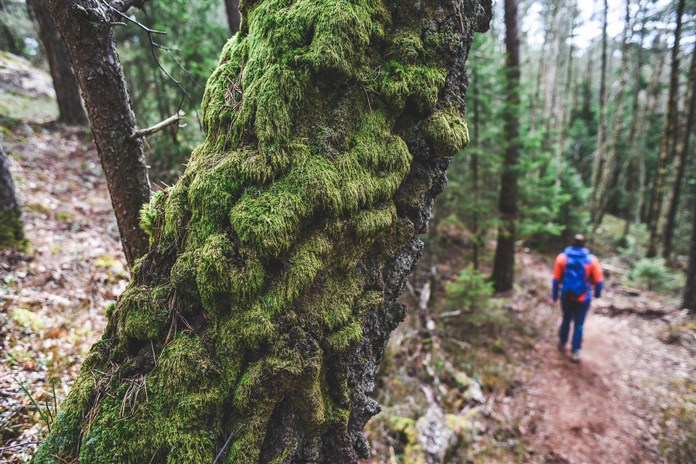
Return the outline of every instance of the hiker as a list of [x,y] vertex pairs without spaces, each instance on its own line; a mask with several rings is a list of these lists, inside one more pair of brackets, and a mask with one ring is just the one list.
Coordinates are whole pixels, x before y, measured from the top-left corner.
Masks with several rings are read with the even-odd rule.
[[559,332],[558,350],[564,354],[569,335],[571,320],[574,325],[572,340],[572,348],[571,360],[579,363],[584,321],[590,306],[593,284],[595,298],[599,298],[602,292],[603,284],[603,273],[597,258],[585,248],[585,237],[581,234],[576,234],[573,240],[572,246],[567,247],[556,259],[553,272],[552,299],[554,303],[558,301],[560,295],[563,317]]

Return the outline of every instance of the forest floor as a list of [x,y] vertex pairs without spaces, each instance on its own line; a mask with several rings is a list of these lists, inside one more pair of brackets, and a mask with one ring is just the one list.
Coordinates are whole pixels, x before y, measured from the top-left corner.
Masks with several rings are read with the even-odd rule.
[[[483,322],[467,323],[465,311],[433,310],[434,328],[426,341],[413,313],[393,335],[378,382],[378,398],[385,408],[367,427],[373,450],[372,463],[414,463],[424,455],[418,434],[446,415],[455,447],[447,451],[446,463],[677,463],[680,450],[696,446],[694,415],[696,404],[696,322],[656,293],[634,290],[621,283],[625,267],[619,258],[600,258],[611,268],[604,298],[595,301],[587,322],[581,364],[573,364],[556,350],[556,333],[560,310],[547,303],[551,258],[529,253],[518,253],[519,275],[515,292],[499,300]],[[90,346],[98,339],[106,323],[105,308],[125,288],[127,276],[114,217],[98,159],[88,132],[59,127],[43,122],[47,110],[42,100],[20,99],[33,91],[19,87],[15,93],[26,113],[22,121],[0,116],[0,130],[23,207],[26,231],[32,249],[26,254],[7,252],[0,254],[0,463],[26,463],[54,420],[56,408],[65,397]],[[437,268],[441,283],[437,292],[438,301],[448,298],[442,287],[464,267],[463,250],[453,247]],[[11,90],[6,77],[0,56],[0,80],[5,91]],[[35,94],[47,95],[45,84]],[[32,105],[39,100],[40,112]]]
[[[672,445],[684,445],[670,442],[672,421],[680,419],[670,415],[671,410],[686,401],[694,402],[696,371],[693,317],[660,300],[660,296],[625,288],[610,274],[604,298],[594,301],[586,323],[580,364],[571,363],[568,355],[557,351],[557,328],[560,317],[560,308],[542,302],[529,308],[523,316],[539,328],[540,337],[533,350],[524,355],[523,364],[530,372],[529,378],[509,402],[504,399],[500,409],[514,417],[529,454],[527,462],[589,464],[613,462],[620,463],[649,463],[668,462]],[[522,253],[519,257],[527,282],[538,279],[543,288],[549,283],[549,264],[532,255]]]

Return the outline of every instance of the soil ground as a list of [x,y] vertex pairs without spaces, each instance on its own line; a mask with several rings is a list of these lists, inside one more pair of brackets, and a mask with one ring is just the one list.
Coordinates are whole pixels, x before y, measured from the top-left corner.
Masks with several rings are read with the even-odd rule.
[[[682,334],[683,340],[670,336],[670,327],[676,327],[688,320],[689,316],[675,308],[663,307],[661,314],[654,309],[644,312],[645,295],[636,295],[633,302],[635,313],[623,311],[616,315],[614,309],[628,306],[621,287],[609,281],[603,299],[596,300],[586,322],[580,364],[572,363],[567,353],[557,351],[557,327],[560,320],[560,308],[543,303],[531,308],[522,316],[539,327],[541,335],[533,350],[525,355],[525,368],[531,371],[528,379],[513,397],[503,398],[501,408],[518,421],[522,440],[531,454],[526,462],[588,464],[613,463],[651,463],[666,462],[660,455],[660,446],[665,434],[660,413],[683,394],[689,395],[690,382],[696,375],[693,347],[693,331]],[[528,278],[548,280],[549,270],[537,256],[519,255]]]

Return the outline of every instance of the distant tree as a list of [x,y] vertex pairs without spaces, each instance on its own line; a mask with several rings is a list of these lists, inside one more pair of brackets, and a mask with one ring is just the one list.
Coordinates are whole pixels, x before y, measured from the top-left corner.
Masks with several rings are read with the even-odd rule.
[[607,129],[608,125],[607,106],[607,60],[608,38],[607,34],[608,16],[608,0],[603,0],[602,42],[601,43],[601,59],[600,80],[598,109],[599,113],[599,125],[597,135],[597,143],[592,165],[591,184],[591,194],[590,209],[591,221],[593,225],[597,222],[599,210],[598,205],[599,199],[598,195],[599,191],[600,176],[603,169],[607,154]]
[[113,22],[124,20],[121,14],[133,5],[142,5],[142,0],[117,0],[108,6],[97,0],[73,1],[47,0],[46,4],[64,42],[76,73],[88,113],[96,146],[105,175],[127,262],[132,267],[136,259],[144,255],[148,249],[148,238],[140,226],[140,208],[150,200],[150,188],[146,164],[143,152],[143,142],[136,132],[136,123],[114,39]]
[[647,257],[655,257],[658,253],[658,248],[662,243],[662,233],[660,221],[671,153],[670,147],[674,140],[678,100],[679,72],[680,61],[679,50],[682,28],[682,20],[685,8],[685,0],[679,0],[677,5],[676,18],[670,75],[669,93],[667,101],[667,107],[664,118],[661,141],[659,150],[657,170],[655,174],[652,192],[649,205],[648,218],[648,226],[650,234]]
[[676,146],[677,156],[675,160],[674,169],[675,173],[668,198],[668,207],[666,212],[667,216],[663,236],[663,257],[669,261],[673,250],[673,241],[676,219],[681,196],[682,185],[683,185],[690,153],[690,140],[696,130],[696,44],[692,49],[691,61],[688,84],[688,89],[686,101],[688,102],[687,115],[686,123]]
[[[631,18],[631,0],[625,0],[625,12],[624,29],[622,41],[620,67],[620,75],[616,98],[616,106],[611,137],[611,146],[607,150],[606,133],[603,135],[603,139],[599,141],[600,144],[604,143],[604,160],[600,163],[598,177],[593,191],[592,218],[592,237],[594,235],[601,223],[607,208],[613,190],[610,185],[615,178],[618,161],[619,147],[621,140],[621,133],[624,123],[624,100],[626,93],[626,85],[630,68],[629,63],[629,54],[631,37],[630,32],[633,26]],[[607,125],[606,120],[601,125]]]
[[11,248],[24,248],[25,242],[20,208],[16,197],[15,188],[9,167],[7,156],[4,151],[2,144],[0,144],[0,250]]
[[[34,464],[81,461],[87,463],[354,463],[370,454],[361,428],[380,408],[369,396],[390,332],[406,314],[397,299],[423,248],[419,236],[425,231],[434,199],[445,186],[445,172],[453,155],[467,144],[468,133],[464,117],[465,63],[474,32],[488,29],[490,1],[430,0],[346,1],[342,0],[288,1],[263,0],[242,3],[243,29],[224,47],[218,66],[209,80],[201,109],[206,140],[194,152],[181,179],[170,189],[155,196],[142,213],[142,223],[150,238],[151,249],[133,268],[130,284],[109,313],[107,332],[93,347],[49,435],[34,457]],[[80,77],[82,53],[94,58],[98,70],[113,53],[94,54],[91,50],[112,43],[110,20],[97,0],[48,0],[56,23],[77,32],[64,34]]]
[[58,121],[66,124],[84,126],[88,124],[87,116],[83,107],[79,89],[66,49],[46,6],[45,0],[27,0],[27,5],[32,16],[38,25],[39,37],[43,46],[52,78],[59,110],[59,116]]
[[10,25],[6,6],[4,1],[0,0],[0,50],[5,50],[16,55],[22,55],[24,48],[22,41],[17,35]]
[[499,202],[498,206],[501,219],[501,224],[498,229],[498,235],[492,274],[495,291],[504,291],[512,289],[514,278],[516,227],[518,212],[518,166],[520,142],[519,137],[519,117],[520,95],[519,85],[520,75],[519,36],[517,18],[517,0],[505,0],[505,37],[506,59],[506,105],[504,117],[505,132],[504,136],[506,143],[501,178]]

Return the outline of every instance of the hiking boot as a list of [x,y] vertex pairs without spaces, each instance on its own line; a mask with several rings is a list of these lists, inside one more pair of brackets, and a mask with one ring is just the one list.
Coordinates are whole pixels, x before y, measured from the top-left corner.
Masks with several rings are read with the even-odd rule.
[[565,354],[566,348],[564,343],[559,342],[557,346],[558,353]]
[[573,351],[571,357],[571,361],[575,363],[579,363],[580,361],[580,355],[579,351]]

